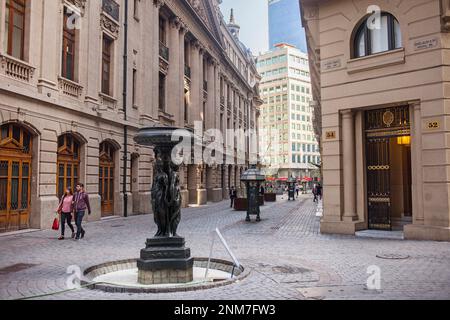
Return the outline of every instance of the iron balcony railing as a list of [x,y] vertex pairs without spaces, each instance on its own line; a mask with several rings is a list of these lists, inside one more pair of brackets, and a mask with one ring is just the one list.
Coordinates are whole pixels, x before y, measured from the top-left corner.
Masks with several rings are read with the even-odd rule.
[[190,79],[191,77],[191,70],[190,66],[186,65],[184,67],[184,75],[188,78]]
[[166,45],[161,42],[159,44],[159,53],[160,57],[161,57],[167,61],[169,61],[169,49]]

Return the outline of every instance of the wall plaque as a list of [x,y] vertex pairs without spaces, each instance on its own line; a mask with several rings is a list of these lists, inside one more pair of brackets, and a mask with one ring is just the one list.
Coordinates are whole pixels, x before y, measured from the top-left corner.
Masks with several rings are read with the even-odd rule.
[[326,71],[339,68],[342,66],[342,63],[340,58],[336,58],[336,59],[327,60],[322,62],[322,70]]
[[429,120],[425,122],[425,129],[428,130],[435,130],[440,128],[440,122],[437,120],[433,120],[429,121]]
[[327,140],[331,140],[336,139],[336,131],[328,131],[326,132],[325,133],[325,139]]
[[414,50],[416,51],[430,49],[434,48],[438,46],[438,41],[439,41],[437,37],[433,37],[435,38],[424,39],[418,40],[414,42]]

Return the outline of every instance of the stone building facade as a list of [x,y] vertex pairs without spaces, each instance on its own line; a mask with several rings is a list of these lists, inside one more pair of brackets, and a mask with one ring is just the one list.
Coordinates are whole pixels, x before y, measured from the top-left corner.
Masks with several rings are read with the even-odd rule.
[[[146,126],[164,126],[193,127],[195,121],[202,121],[205,128],[225,128],[229,126],[256,127],[259,101],[257,88],[259,80],[253,58],[225,23],[216,0],[154,0],[145,1],[139,0],[58,0],[54,1],[0,0],[0,232],[29,228],[50,228],[61,193],[65,188],[83,181],[90,196],[93,214],[88,220],[97,220],[108,215],[126,215],[151,213],[150,196],[153,150],[134,144],[133,137],[140,128]],[[207,200],[218,201],[227,197],[229,185],[239,185],[239,175],[244,165],[192,165],[183,169],[182,184],[186,207],[190,204],[204,204]]]
[[321,126],[317,131],[321,136],[324,188],[324,215],[321,222],[321,233],[353,234],[363,229],[403,230],[406,239],[450,240],[450,116],[448,84],[449,80],[448,63],[450,2],[441,0],[413,0],[409,1],[365,0],[354,1],[348,0],[323,1],[300,0],[308,40],[314,100]]

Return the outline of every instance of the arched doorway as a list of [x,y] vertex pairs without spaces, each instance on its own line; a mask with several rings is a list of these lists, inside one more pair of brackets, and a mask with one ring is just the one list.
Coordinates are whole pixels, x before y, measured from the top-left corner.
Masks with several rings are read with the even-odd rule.
[[114,159],[115,148],[110,142],[106,141],[100,144],[99,165],[99,194],[101,198],[101,211],[102,217],[112,216],[114,213],[114,170],[115,166]]
[[0,232],[4,232],[29,228],[29,220],[31,200],[30,196],[31,184],[32,136],[26,129],[17,124],[10,123],[2,125],[0,129]]
[[62,134],[58,139],[57,166],[57,195],[59,199],[60,199],[66,189],[70,187],[74,193],[76,185],[79,181],[80,167],[80,142],[71,134]]

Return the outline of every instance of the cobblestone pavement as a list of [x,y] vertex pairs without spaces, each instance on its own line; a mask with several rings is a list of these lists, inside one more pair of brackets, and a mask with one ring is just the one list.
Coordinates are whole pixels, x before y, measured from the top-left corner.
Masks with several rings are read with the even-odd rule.
[[[446,243],[357,238],[350,236],[321,235],[319,231],[319,219],[316,215],[316,207],[309,196],[303,196],[297,201],[288,203],[285,199],[262,207],[262,222],[244,222],[245,213],[232,211],[227,201],[196,208],[185,209],[179,232],[185,237],[194,257],[208,257],[212,230],[219,227],[234,253],[245,267],[250,269],[250,275],[240,282],[228,286],[199,291],[176,293],[146,294],[117,294],[85,289],[41,297],[45,299],[184,299],[194,300],[209,299],[247,299],[251,300],[288,299],[450,299],[450,245]],[[138,257],[146,238],[154,234],[155,230],[152,216],[144,215],[88,223],[86,239],[76,242],[72,240],[56,241],[57,233],[53,231],[40,231],[23,234],[0,237],[1,252],[0,259],[0,299],[16,299],[66,290],[67,266],[78,265],[83,269],[100,263]],[[366,284],[369,277],[368,268],[374,265],[381,269],[381,290],[368,290]],[[230,260],[220,243],[216,242],[214,257]],[[402,260],[381,259],[376,257],[383,254],[398,254],[410,257]]]

